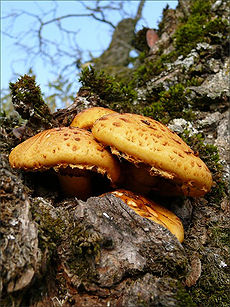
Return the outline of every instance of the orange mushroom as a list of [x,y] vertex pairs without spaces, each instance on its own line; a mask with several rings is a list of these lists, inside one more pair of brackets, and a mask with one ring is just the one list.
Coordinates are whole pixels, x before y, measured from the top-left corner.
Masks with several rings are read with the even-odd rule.
[[92,128],[92,134],[97,140],[106,146],[110,147],[112,153],[127,162],[122,168],[123,172],[123,187],[134,190],[141,193],[147,193],[153,191],[157,191],[166,195],[176,195],[180,194],[188,196],[202,196],[210,190],[213,182],[211,174],[204,162],[194,154],[193,150],[175,133],[171,131],[164,125],[150,118],[141,115],[125,113],[126,114],[117,114],[106,115],[96,121]]
[[91,133],[82,129],[71,127],[64,127],[60,128],[56,128],[43,131],[21,143],[12,150],[9,156],[9,161],[12,168],[22,169],[26,171],[42,171],[53,168],[57,173],[64,193],[70,196],[76,196],[82,199],[89,197],[92,193],[91,185],[93,176],[98,175],[105,176],[114,184],[118,181],[120,173],[120,165],[112,155],[94,139]]
[[95,121],[100,118],[104,116],[104,115],[116,113],[116,112],[108,108],[100,107],[91,107],[93,108],[89,108],[82,111],[75,116],[70,126],[75,127],[87,129],[91,129]]
[[160,205],[151,200],[144,197],[139,194],[134,194],[133,192],[126,190],[120,189],[107,193],[107,195],[110,193],[119,198],[125,203],[133,210],[139,215],[143,217],[151,220],[163,226],[169,230],[181,243],[184,239],[184,230],[183,225],[179,218],[172,212]]

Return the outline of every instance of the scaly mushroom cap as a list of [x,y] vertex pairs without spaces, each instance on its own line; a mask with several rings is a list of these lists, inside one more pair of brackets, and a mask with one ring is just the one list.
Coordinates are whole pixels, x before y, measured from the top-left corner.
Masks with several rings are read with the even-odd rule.
[[12,168],[18,168],[29,171],[46,170],[53,167],[56,171],[67,168],[85,170],[92,170],[107,176],[112,182],[116,182],[119,178],[120,170],[119,164],[112,155],[95,140],[90,132],[82,129],[71,127],[64,127],[60,128],[56,128],[43,131],[21,143],[12,150],[9,156],[9,161]]
[[124,202],[139,215],[143,217],[147,218],[163,226],[169,230],[181,243],[184,239],[184,230],[183,225],[179,218],[175,214],[151,200],[148,199],[140,195],[135,194],[127,190],[119,189],[110,193],[119,198]]
[[148,168],[151,175],[161,177],[173,182],[180,193],[189,196],[202,196],[211,189],[212,183],[212,177],[210,172],[205,164],[177,134],[171,131],[164,125],[150,118],[141,115],[125,113],[126,114],[112,114],[104,116],[96,121],[92,129],[93,136],[103,144],[110,146],[112,153],[122,157],[138,166],[143,164]]
[[89,108],[77,114],[70,125],[70,126],[75,127],[87,129],[91,129],[95,121],[105,115],[109,114],[116,113],[116,112],[108,108],[98,107],[91,107],[93,108]]

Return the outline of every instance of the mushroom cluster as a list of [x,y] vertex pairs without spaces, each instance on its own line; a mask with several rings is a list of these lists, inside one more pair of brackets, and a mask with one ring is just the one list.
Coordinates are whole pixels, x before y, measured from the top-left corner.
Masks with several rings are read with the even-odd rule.
[[[75,196],[83,200],[93,195],[99,195],[99,184],[106,181],[107,192],[116,187],[126,189],[111,193],[119,197],[137,213],[142,216],[149,218],[169,229],[182,243],[183,239],[183,226],[174,214],[140,195],[149,196],[156,193],[166,196],[184,195],[198,197],[203,195],[211,189],[212,183],[212,175],[205,164],[178,135],[171,131],[164,125],[150,118],[135,114],[125,113],[121,114],[106,108],[94,107],[78,113],[70,126],[51,129],[43,131],[21,143],[12,150],[9,156],[10,163],[13,168],[22,169],[26,171],[44,171],[52,168],[58,176],[62,192],[68,196]],[[129,195],[130,201],[124,195]],[[132,193],[139,193],[137,197]],[[98,191],[95,191],[95,186],[98,187]]]

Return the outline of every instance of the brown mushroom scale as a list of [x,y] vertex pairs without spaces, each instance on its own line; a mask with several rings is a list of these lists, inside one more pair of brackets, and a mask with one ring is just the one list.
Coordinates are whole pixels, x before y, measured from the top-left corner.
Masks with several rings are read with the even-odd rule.
[[43,131],[25,141],[14,148],[10,153],[9,160],[12,167],[22,169],[26,171],[43,171],[52,168],[58,173],[59,178],[63,191],[70,196],[77,196],[82,199],[85,199],[91,195],[91,188],[92,176],[97,173],[108,177],[112,184],[118,181],[120,173],[120,168],[119,164],[113,156],[95,140],[90,132],[82,129],[71,127],[64,127],[60,128],[56,128]]
[[143,193],[154,191],[165,194],[172,195],[176,195],[180,194],[197,197],[205,194],[211,189],[212,183],[212,177],[210,172],[204,162],[198,157],[194,153],[190,147],[175,133],[171,131],[164,125],[150,118],[135,114],[124,113],[126,114],[112,114],[106,115],[96,121],[92,129],[92,133],[97,140],[106,146],[110,146],[112,153],[128,161],[123,168],[123,187],[129,188],[135,184],[138,192]]

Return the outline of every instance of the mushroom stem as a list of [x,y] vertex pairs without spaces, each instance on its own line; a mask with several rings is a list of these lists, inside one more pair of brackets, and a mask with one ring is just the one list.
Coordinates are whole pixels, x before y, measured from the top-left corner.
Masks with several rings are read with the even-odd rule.
[[163,177],[151,175],[149,171],[145,167],[141,165],[137,166],[128,162],[124,162],[123,173],[123,180],[122,185],[128,190],[134,191],[134,192],[148,196],[152,193],[166,197],[177,196],[181,195],[181,185],[179,181],[174,180],[174,181]]
[[62,175],[58,174],[59,181],[62,191],[66,196],[75,197],[76,197],[82,200],[85,200],[92,195],[91,179],[90,176],[82,176],[78,177],[74,176]]
[[125,163],[124,170],[124,181],[123,185],[124,185],[126,189],[129,189],[142,194],[147,194],[151,191],[153,186],[155,186],[157,182],[157,178],[155,176],[151,176],[148,172],[147,170],[142,167],[138,167],[130,163]]

